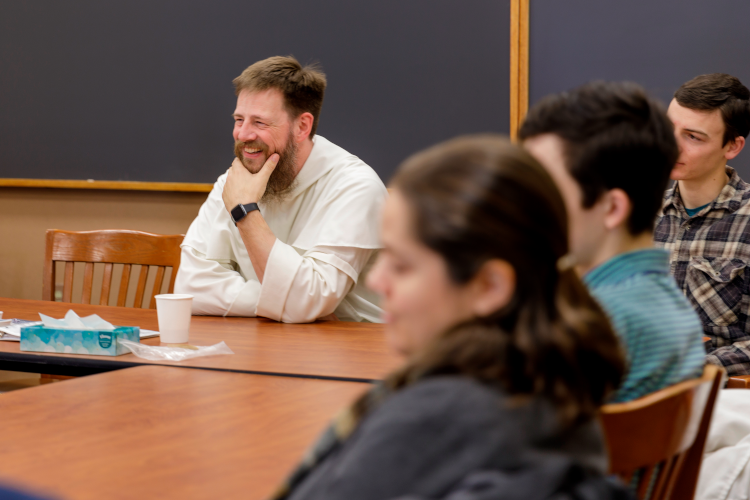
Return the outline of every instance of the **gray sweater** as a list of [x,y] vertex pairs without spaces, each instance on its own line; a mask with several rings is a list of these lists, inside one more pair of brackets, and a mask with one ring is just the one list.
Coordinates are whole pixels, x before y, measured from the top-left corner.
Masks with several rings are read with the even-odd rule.
[[526,469],[543,461],[562,459],[579,465],[597,475],[606,472],[607,462],[602,434],[596,421],[592,421],[569,430],[560,430],[553,405],[541,399],[531,399],[522,404],[515,403],[500,391],[465,377],[453,376],[440,376],[426,379],[395,393],[363,419],[359,426],[344,444],[321,462],[288,497],[294,500],[383,500],[405,496],[440,498],[447,495],[469,476],[479,471],[516,471]]

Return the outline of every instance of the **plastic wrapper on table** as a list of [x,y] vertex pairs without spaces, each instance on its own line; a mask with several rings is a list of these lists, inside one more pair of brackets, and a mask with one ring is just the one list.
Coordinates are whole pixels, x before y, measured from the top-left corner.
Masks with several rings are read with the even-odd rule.
[[121,344],[129,349],[137,357],[153,361],[180,361],[193,358],[205,356],[222,355],[235,354],[223,341],[217,344],[210,346],[196,346],[193,348],[188,348],[161,346],[151,346],[129,341],[120,341]]

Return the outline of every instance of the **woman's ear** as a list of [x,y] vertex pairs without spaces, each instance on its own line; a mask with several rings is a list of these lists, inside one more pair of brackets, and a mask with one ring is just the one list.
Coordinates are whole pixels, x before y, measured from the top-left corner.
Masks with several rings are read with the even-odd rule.
[[491,315],[505,306],[510,302],[515,292],[516,284],[516,276],[514,268],[506,261],[498,259],[494,259],[485,263],[472,281],[473,288],[471,309],[475,316],[484,317]]

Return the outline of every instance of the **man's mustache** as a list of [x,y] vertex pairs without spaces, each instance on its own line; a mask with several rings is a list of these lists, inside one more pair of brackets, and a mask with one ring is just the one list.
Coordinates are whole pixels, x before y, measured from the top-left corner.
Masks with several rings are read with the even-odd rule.
[[241,159],[243,158],[242,152],[246,148],[255,149],[259,149],[268,156],[269,149],[268,145],[262,141],[257,139],[252,141],[235,141],[235,156]]
[[242,153],[242,150],[246,148],[255,149],[261,149],[264,153],[268,153],[269,148],[267,144],[259,139],[255,139],[254,141],[234,141],[234,151]]

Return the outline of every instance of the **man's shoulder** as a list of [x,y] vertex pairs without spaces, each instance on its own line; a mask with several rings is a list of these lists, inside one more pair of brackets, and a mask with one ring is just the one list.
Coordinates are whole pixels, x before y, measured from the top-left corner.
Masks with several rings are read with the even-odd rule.
[[589,288],[592,296],[597,300],[610,318],[614,320],[622,318],[629,318],[635,315],[648,314],[651,304],[648,297],[638,292],[653,292],[646,286],[632,278],[627,280],[614,283],[610,283]]
[[[731,207],[746,214],[750,213],[750,184],[741,178],[737,172],[733,169],[731,169],[730,180],[727,186],[732,189],[726,194],[730,195],[730,204],[737,204],[737,207]],[[731,167],[727,167],[728,171]]]
[[203,208],[209,205],[215,205],[219,201],[221,201],[221,206],[223,207],[222,195],[227,176],[227,172],[222,173],[214,183],[212,188],[203,204]]
[[736,169],[726,164],[725,168],[729,177],[728,184],[733,187],[737,191],[746,193],[750,191],[750,184],[744,179],[740,176]]
[[746,230],[750,222],[750,186],[748,188],[736,193],[730,201],[720,204],[716,204],[715,209],[711,211],[707,214],[704,222],[704,226],[707,231],[717,232],[722,235],[728,235],[733,234],[736,239],[744,243],[748,241]]
[[730,215],[734,215],[735,214],[747,216],[750,215],[750,184],[745,183],[745,185],[741,191],[739,196],[737,197],[737,201],[739,205],[738,209]]
[[592,294],[604,301],[609,302],[622,308],[631,307],[636,309],[659,307],[653,303],[655,299],[682,297],[682,294],[671,276],[665,273],[645,272],[636,272],[621,280],[591,287]]
[[214,184],[214,186],[221,185],[219,184],[223,185],[226,181],[227,175],[228,177],[228,172],[225,171],[225,172],[220,175],[217,179]]
[[317,141],[323,148],[323,156],[331,167],[325,175],[317,181],[335,192],[345,192],[350,193],[354,190],[361,195],[384,195],[386,191],[385,185],[373,168],[355,155],[350,153],[343,148],[318,135]]
[[727,165],[726,170],[729,177],[729,182],[727,183],[713,202],[711,211],[707,214],[707,218],[710,223],[721,222],[725,224],[729,222],[733,224],[737,221],[745,222],[750,214],[750,185],[741,178],[735,170]]
[[382,181],[374,169],[359,157],[351,153],[342,147],[337,145],[321,136],[318,136],[317,140],[324,149],[324,155],[332,164],[338,176],[345,180],[357,180],[383,185]]
[[629,335],[634,332],[663,332],[663,324],[671,324],[673,331],[696,332],[702,331],[697,314],[670,276],[655,273],[634,276],[621,282],[599,287],[591,291],[612,321],[616,329],[623,335]]
[[224,172],[218,177],[214,183],[209,196],[214,195],[217,191],[220,195],[226,182],[227,172]]

